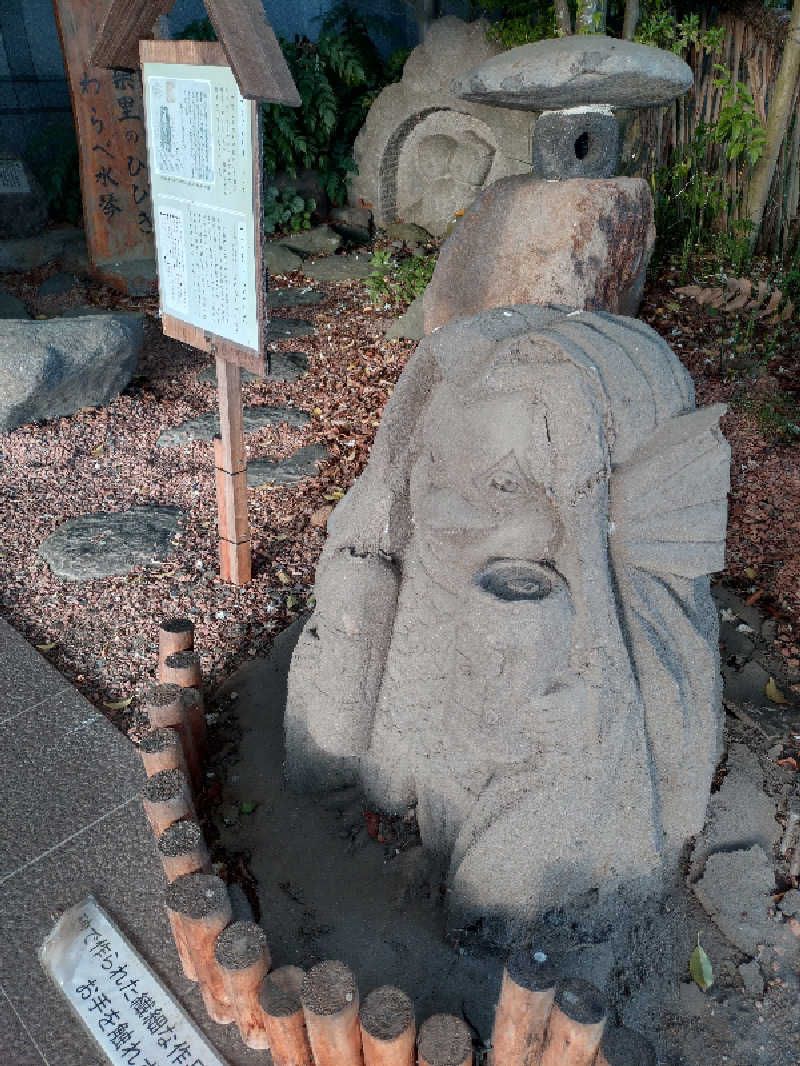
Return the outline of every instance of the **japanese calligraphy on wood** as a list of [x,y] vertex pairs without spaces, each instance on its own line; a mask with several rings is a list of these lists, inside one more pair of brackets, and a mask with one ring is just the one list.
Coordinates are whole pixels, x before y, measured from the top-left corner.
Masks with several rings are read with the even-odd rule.
[[91,273],[124,291],[141,292],[154,285],[153,254],[153,228],[140,73],[122,69],[108,70],[91,65],[89,56],[109,0],[53,0],[69,84],[78,141],[85,224]]
[[63,992],[70,1005],[107,1058],[115,1066],[126,1066],[131,1063],[149,1063],[154,1066],[225,1066],[224,1062],[137,952],[95,900],[91,896],[62,915],[44,944],[40,954],[43,966]]

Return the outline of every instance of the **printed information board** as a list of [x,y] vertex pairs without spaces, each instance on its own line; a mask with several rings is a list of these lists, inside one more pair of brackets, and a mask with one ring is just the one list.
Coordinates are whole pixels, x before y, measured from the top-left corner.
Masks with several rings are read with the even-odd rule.
[[224,1062],[92,896],[72,908],[60,918],[41,949],[41,963],[60,988],[87,1030],[113,1066],[225,1066]]
[[253,113],[251,103],[241,97],[230,67],[146,62],[143,66],[148,148],[162,312],[216,336],[258,352],[260,339],[257,293],[254,202]]

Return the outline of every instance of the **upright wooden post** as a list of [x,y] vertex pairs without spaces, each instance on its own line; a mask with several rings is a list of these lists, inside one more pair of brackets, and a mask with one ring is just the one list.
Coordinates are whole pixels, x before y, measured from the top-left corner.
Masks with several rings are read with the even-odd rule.
[[220,435],[215,441],[216,486],[219,534],[220,573],[223,579],[237,585],[245,585],[251,579],[251,563],[247,499],[246,460],[244,441],[240,366],[216,355],[216,367],[220,421]]

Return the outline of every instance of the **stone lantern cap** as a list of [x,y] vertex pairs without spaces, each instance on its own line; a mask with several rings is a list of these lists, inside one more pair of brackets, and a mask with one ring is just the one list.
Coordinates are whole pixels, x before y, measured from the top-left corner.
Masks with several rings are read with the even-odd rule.
[[601,35],[588,34],[541,41],[511,49],[485,61],[453,82],[453,92],[463,99],[478,103],[521,110],[553,110],[603,104],[616,108],[638,108],[664,105],[686,92],[694,80],[692,70],[680,57],[669,51]]

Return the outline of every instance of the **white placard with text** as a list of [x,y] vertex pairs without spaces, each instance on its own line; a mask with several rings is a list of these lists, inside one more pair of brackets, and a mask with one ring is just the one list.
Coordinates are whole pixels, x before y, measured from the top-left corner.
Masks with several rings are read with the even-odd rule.
[[230,67],[182,64],[144,63],[143,68],[148,147],[162,312],[245,347],[259,350],[259,325],[257,316],[255,239],[262,223],[253,216],[253,174],[252,115],[250,103],[242,98]]
[[91,895],[61,916],[40,951],[42,965],[59,987],[91,1036],[113,1066],[227,1066],[137,952]]

